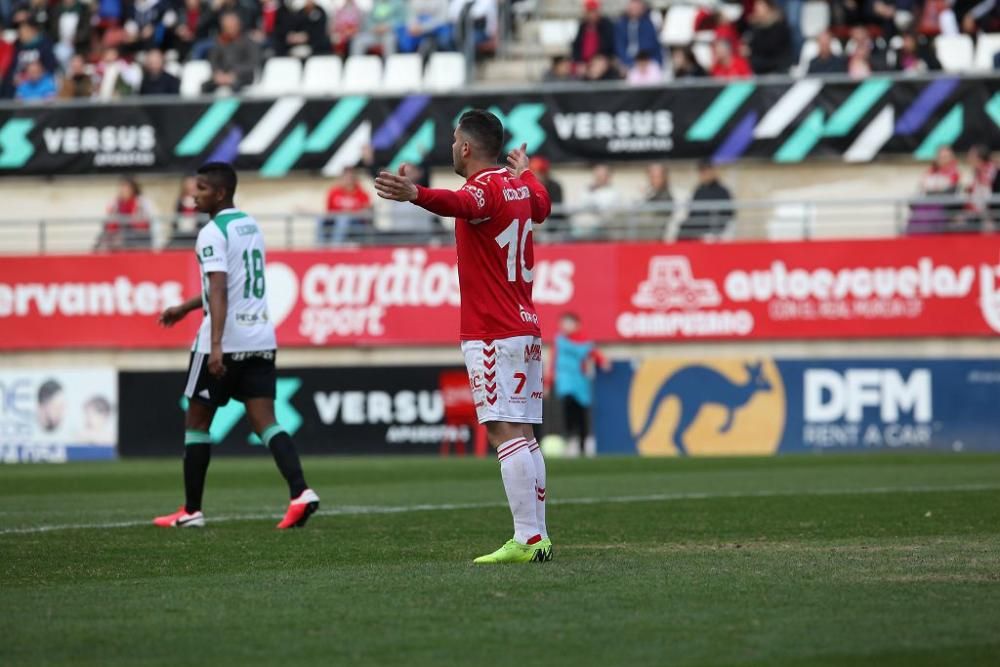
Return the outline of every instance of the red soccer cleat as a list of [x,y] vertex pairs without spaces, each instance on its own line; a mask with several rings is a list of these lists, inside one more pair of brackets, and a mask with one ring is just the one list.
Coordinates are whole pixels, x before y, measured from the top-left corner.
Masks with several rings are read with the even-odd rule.
[[319,497],[315,492],[310,489],[306,489],[296,498],[291,500],[290,504],[283,519],[277,526],[278,529],[286,529],[304,526],[308,519],[319,507]]
[[203,527],[205,522],[204,516],[202,512],[198,511],[189,514],[182,505],[177,512],[170,514],[154,518],[153,522],[155,526],[167,528],[174,527],[180,528],[183,527]]

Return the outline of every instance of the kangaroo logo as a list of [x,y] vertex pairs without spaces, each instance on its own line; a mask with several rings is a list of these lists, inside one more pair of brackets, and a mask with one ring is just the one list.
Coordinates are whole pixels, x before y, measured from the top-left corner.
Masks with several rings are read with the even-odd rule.
[[[643,385],[643,393],[650,397],[641,402],[648,407],[639,413],[642,419],[632,421],[640,427],[634,431],[639,449],[645,453],[710,454],[771,453],[777,448],[784,420],[784,391],[777,373],[766,368],[762,361],[744,363],[679,364],[667,362],[667,373],[656,373],[657,381],[640,370],[635,380]],[[771,378],[779,385],[777,392]]]

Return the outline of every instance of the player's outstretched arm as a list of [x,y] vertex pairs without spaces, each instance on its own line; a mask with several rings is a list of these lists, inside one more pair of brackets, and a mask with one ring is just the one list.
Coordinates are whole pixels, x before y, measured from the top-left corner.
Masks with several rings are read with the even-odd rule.
[[388,171],[381,171],[375,179],[375,189],[380,198],[397,201],[407,202],[416,200],[418,195],[417,186],[405,175],[406,163],[400,165],[399,174],[394,174]]
[[208,304],[211,321],[211,349],[208,364],[208,369],[211,374],[220,378],[226,371],[223,361],[222,343],[228,307],[228,292],[227,285],[228,273],[221,271],[215,271],[208,274],[209,278],[209,291]]
[[192,311],[200,307],[202,303],[201,296],[196,296],[178,305],[166,308],[159,316],[158,320],[160,325],[169,328],[186,317]]
[[418,186],[402,174],[406,166],[400,167],[400,175],[385,171],[381,172],[375,181],[376,192],[381,198],[399,201],[409,201],[438,216],[474,219],[488,215],[486,197],[483,189],[467,185],[457,192],[444,189],[434,189]]

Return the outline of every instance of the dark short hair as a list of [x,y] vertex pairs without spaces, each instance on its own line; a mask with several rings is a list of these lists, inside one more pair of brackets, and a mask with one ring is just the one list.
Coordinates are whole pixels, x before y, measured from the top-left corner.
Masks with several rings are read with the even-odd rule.
[[53,379],[48,379],[38,388],[38,403],[43,404],[49,401],[56,395],[63,391],[63,389],[60,383]]
[[464,113],[461,117],[457,128],[476,144],[489,159],[498,159],[503,149],[504,139],[504,128],[498,117],[489,111],[481,109],[473,109]]
[[223,162],[211,162],[205,164],[197,170],[197,174],[204,177],[213,183],[214,186],[222,189],[230,196],[234,195],[237,187],[238,181],[236,172],[230,164]]

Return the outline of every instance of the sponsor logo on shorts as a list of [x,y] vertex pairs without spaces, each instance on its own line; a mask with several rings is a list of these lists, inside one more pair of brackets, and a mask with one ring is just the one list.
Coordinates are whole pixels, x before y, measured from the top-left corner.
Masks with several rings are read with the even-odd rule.
[[275,352],[273,351],[259,351],[239,352],[228,355],[233,361],[241,361],[253,358],[258,358],[268,360],[273,360],[275,357]]
[[534,344],[530,345],[526,345],[524,352],[524,362],[536,361],[540,362],[541,360],[542,349],[540,344]]

